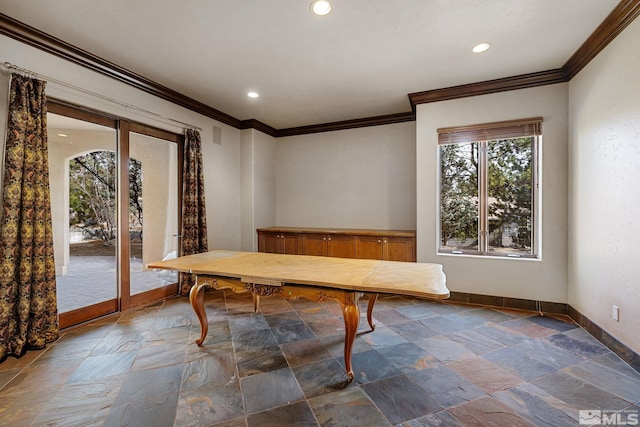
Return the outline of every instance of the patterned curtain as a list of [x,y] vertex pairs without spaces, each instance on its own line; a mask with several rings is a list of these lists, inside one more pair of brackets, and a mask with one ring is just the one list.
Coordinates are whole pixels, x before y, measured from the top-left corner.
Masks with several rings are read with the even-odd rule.
[[[181,250],[181,256],[191,255],[208,251],[204,184],[202,164],[201,139],[198,130],[187,129],[184,147],[183,182],[182,207],[182,222],[181,233],[182,237]],[[193,275],[183,273],[179,276],[181,280],[180,291],[181,295],[187,295],[195,281]]]
[[51,215],[47,145],[45,82],[13,73],[11,81],[2,195],[3,206],[0,215],[0,362],[10,355],[21,357],[29,348],[41,348],[58,337],[58,324],[55,267]]

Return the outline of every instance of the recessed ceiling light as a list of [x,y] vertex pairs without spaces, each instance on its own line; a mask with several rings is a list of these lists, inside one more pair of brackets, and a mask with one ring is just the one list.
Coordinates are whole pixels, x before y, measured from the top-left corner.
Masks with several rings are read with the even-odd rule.
[[472,50],[475,53],[480,53],[484,52],[490,48],[490,45],[487,43],[480,43],[473,47]]
[[68,135],[63,133],[58,133],[57,136],[65,138],[69,136]]
[[313,13],[320,16],[324,16],[330,13],[332,9],[332,6],[330,2],[326,0],[314,0],[311,4],[311,9]]
[[247,93],[247,96],[251,98],[258,98],[260,96],[257,92],[253,91]]

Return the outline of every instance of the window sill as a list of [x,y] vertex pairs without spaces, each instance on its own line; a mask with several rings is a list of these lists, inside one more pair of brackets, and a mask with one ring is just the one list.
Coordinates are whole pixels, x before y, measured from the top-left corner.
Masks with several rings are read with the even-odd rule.
[[476,254],[464,253],[460,254],[456,253],[441,252],[437,252],[436,256],[454,257],[458,257],[480,259],[504,260],[513,261],[542,261],[542,258],[539,256],[533,256],[535,257],[527,256],[516,257],[504,256],[488,255]]

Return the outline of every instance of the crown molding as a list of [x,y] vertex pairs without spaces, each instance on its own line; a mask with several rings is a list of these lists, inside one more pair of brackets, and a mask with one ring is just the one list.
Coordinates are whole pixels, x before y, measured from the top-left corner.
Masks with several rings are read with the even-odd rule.
[[640,14],[640,0],[622,0],[592,34],[560,69],[556,69],[480,82],[408,94],[414,112],[417,104],[427,103],[507,91],[545,85],[566,82],[570,80],[581,70]]
[[421,104],[514,90],[558,83],[567,82],[581,70],[640,14],[640,0],[621,0],[605,20],[561,68],[432,90],[408,94],[412,111],[410,112],[281,129],[276,129],[255,119],[241,120],[184,95],[41,31],[0,13],[0,33],[21,42],[134,87],[143,91],[238,129],[255,129],[275,138],[298,135],[414,121],[416,105]]
[[408,95],[411,105],[414,110],[416,105],[420,104],[461,98],[526,88],[551,84],[565,82],[567,81],[566,75],[562,69],[550,70],[479,82],[420,92],[412,93]]
[[166,87],[97,56],[5,15],[0,12],[0,33],[14,39],[63,59],[119,81],[153,95],[236,128],[240,128],[240,120]]
[[406,122],[411,121],[415,121],[415,112],[404,112],[399,113],[349,120],[320,124],[288,128],[277,130],[276,137],[282,137],[309,134],[366,127],[391,124]]
[[631,23],[640,15],[640,0],[622,0],[609,15],[563,66],[563,70],[569,81],[576,75]]
[[273,137],[277,137],[278,130],[262,122],[255,119],[248,119],[246,120],[242,120],[240,123],[239,129],[254,129],[262,132]]

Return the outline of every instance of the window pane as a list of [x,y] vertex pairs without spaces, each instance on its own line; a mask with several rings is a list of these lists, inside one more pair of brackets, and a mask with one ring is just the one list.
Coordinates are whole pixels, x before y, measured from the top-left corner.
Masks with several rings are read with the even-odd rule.
[[177,272],[161,270],[148,270],[146,264],[154,261],[177,257],[178,250],[178,174],[177,170],[178,154],[178,144],[137,133],[130,132],[130,161],[129,170],[130,192],[129,219],[130,251],[130,294],[135,295],[156,288],[178,282]]
[[441,182],[440,189],[440,250],[447,251],[453,250],[472,251],[478,251],[478,144],[474,143],[467,144],[440,145]]
[[533,145],[534,137],[528,137],[493,141],[488,142],[487,160],[488,164],[488,252],[497,252],[503,254],[515,254],[528,255],[532,254],[532,202],[533,180]]

